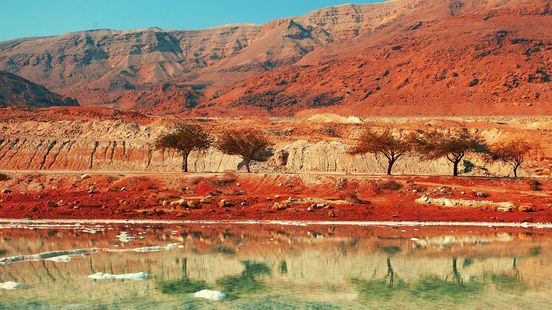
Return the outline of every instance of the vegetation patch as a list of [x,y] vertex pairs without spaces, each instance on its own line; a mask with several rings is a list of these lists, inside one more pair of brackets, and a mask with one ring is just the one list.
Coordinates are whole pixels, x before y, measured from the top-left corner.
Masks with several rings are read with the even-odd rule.
[[464,300],[469,300],[469,298],[479,294],[483,291],[484,286],[476,281],[472,280],[466,283],[459,283],[456,281],[448,281],[440,278],[434,275],[430,275],[422,278],[414,285],[410,291],[411,295],[415,296],[415,297],[430,301],[451,300],[456,302]]
[[194,281],[187,278],[182,279],[169,281],[163,281],[159,282],[157,287],[161,293],[171,295],[176,295],[194,293],[203,289],[207,289],[208,287],[207,283],[203,281]]

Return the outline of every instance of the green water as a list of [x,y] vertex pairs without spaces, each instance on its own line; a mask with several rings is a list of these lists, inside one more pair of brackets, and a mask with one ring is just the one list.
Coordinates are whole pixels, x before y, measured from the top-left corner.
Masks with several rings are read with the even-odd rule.
[[[0,282],[13,281],[20,283],[22,288],[11,290],[0,289],[0,309],[398,309],[548,309],[552,307],[552,234],[546,230],[505,228],[405,227],[364,227],[256,225],[199,225],[144,225],[38,226],[12,227],[6,224],[0,230]],[[126,279],[92,280],[88,276],[97,272],[119,275],[146,272],[150,278],[141,280]],[[75,249],[96,249],[90,254],[71,253],[68,261],[53,261],[44,259],[54,254],[44,254],[41,258],[34,254]],[[210,300],[194,297],[194,293],[204,289],[223,292],[226,297],[221,300]],[[131,239],[121,241],[120,232],[126,232]],[[12,257],[11,262],[6,263],[5,257]]]

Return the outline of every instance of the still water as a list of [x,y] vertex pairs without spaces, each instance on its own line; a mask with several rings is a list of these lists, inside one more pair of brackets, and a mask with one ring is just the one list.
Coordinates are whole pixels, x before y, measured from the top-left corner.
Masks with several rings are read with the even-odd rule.
[[[227,224],[203,225],[142,224],[138,225],[108,224],[85,225],[81,224],[2,224],[0,228],[0,283],[17,283],[16,289],[0,289],[0,309],[308,309],[426,309],[474,309],[551,309],[552,302],[552,230],[539,229],[467,227],[368,227],[317,225],[304,226]],[[194,296],[200,290],[216,291],[220,300],[212,300]]]

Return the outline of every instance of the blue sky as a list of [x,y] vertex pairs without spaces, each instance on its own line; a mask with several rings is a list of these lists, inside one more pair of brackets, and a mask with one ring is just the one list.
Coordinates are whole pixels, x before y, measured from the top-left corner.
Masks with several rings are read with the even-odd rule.
[[120,30],[153,27],[158,27],[168,29],[198,29],[233,23],[262,23],[276,18],[301,15],[318,8],[347,3],[366,3],[381,2],[381,0],[346,1],[332,0],[178,0],[2,0],[0,6],[0,41],[24,37],[55,35],[74,31],[105,28]]

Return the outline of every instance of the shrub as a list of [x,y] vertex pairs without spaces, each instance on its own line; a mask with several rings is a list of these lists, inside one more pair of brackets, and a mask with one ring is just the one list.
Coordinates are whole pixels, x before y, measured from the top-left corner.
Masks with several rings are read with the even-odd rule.
[[542,189],[541,187],[542,183],[537,180],[532,180],[528,181],[528,183],[529,186],[532,191],[541,191]]
[[380,190],[396,191],[401,189],[403,188],[403,184],[393,180],[389,180],[391,181],[387,181],[379,185],[378,185],[377,189]]

